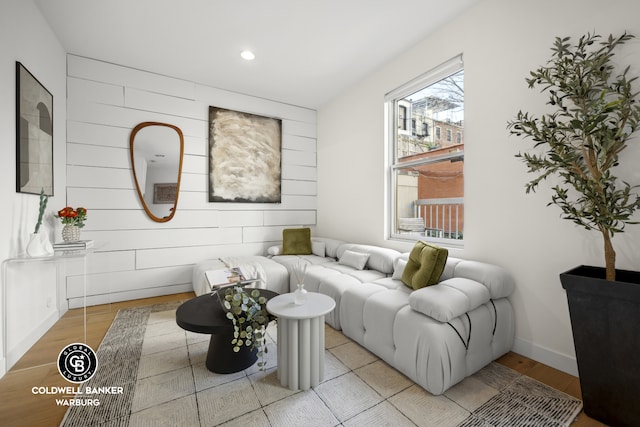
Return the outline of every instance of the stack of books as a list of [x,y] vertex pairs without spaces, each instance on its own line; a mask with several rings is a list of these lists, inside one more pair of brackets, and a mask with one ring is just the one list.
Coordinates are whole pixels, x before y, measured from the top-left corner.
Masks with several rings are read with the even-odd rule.
[[63,242],[57,242],[53,244],[54,251],[77,250],[83,250],[93,247],[93,240],[77,240],[79,241]]
[[230,286],[243,286],[260,281],[257,279],[248,279],[240,267],[233,267],[224,269],[210,270],[205,272],[205,276],[213,292]]

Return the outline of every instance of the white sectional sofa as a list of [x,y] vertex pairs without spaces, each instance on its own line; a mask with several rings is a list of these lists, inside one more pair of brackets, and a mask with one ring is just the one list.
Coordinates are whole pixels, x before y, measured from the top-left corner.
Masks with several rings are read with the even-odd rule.
[[[387,248],[349,243],[333,239],[313,238],[314,250],[312,255],[280,255],[277,246],[269,249],[271,260],[265,263],[275,272],[271,262],[284,266],[289,273],[289,291],[295,290],[297,284],[292,269],[297,262],[309,264],[304,285],[308,291],[324,293],[336,300],[336,308],[326,316],[326,322],[363,346],[433,394],[438,395],[510,350],[513,344],[515,328],[512,307],[508,299],[514,288],[514,281],[507,271],[495,265],[449,257],[438,284],[417,290],[410,289],[401,281],[402,271],[409,255]],[[353,260],[344,260],[347,253],[365,254],[366,263],[362,269],[353,266]],[[282,271],[277,274],[277,288],[282,288]],[[267,288],[272,288],[267,278]]]

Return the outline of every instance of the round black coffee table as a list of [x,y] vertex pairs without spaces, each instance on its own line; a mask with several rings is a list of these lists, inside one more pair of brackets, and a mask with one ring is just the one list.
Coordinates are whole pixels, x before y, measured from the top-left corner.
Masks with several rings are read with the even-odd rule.
[[[257,349],[251,351],[250,347],[242,346],[239,352],[234,352],[232,342],[234,330],[231,320],[226,317],[226,313],[221,306],[218,296],[214,294],[205,294],[187,301],[178,307],[176,314],[176,323],[182,328],[189,331],[211,335],[206,362],[207,369],[215,373],[226,374],[241,371],[253,365],[257,360]],[[268,299],[278,295],[278,293],[260,288],[260,294]]]

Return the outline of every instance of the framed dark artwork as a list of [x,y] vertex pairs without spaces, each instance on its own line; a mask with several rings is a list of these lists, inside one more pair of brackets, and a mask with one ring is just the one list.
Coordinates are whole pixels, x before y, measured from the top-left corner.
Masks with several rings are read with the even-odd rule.
[[154,183],[153,204],[174,204],[176,200],[177,187],[177,183]]
[[282,121],[279,119],[209,106],[209,202],[272,203],[281,203],[281,165]]
[[53,96],[20,62],[16,62],[16,191],[20,193],[40,194],[43,189],[45,195],[53,196]]

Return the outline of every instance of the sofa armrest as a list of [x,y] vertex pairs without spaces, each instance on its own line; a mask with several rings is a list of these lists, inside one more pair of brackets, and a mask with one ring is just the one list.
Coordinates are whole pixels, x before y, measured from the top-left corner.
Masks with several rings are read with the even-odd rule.
[[489,289],[491,299],[497,299],[510,296],[515,287],[515,282],[513,276],[505,269],[496,265],[475,261],[461,260],[454,265],[453,277],[458,278],[467,278],[479,282]]
[[447,322],[486,303],[490,300],[490,294],[488,288],[482,284],[474,280],[463,278],[451,278],[443,281],[436,285],[426,287],[412,292],[409,298],[409,304],[412,309],[428,316],[441,322]]

